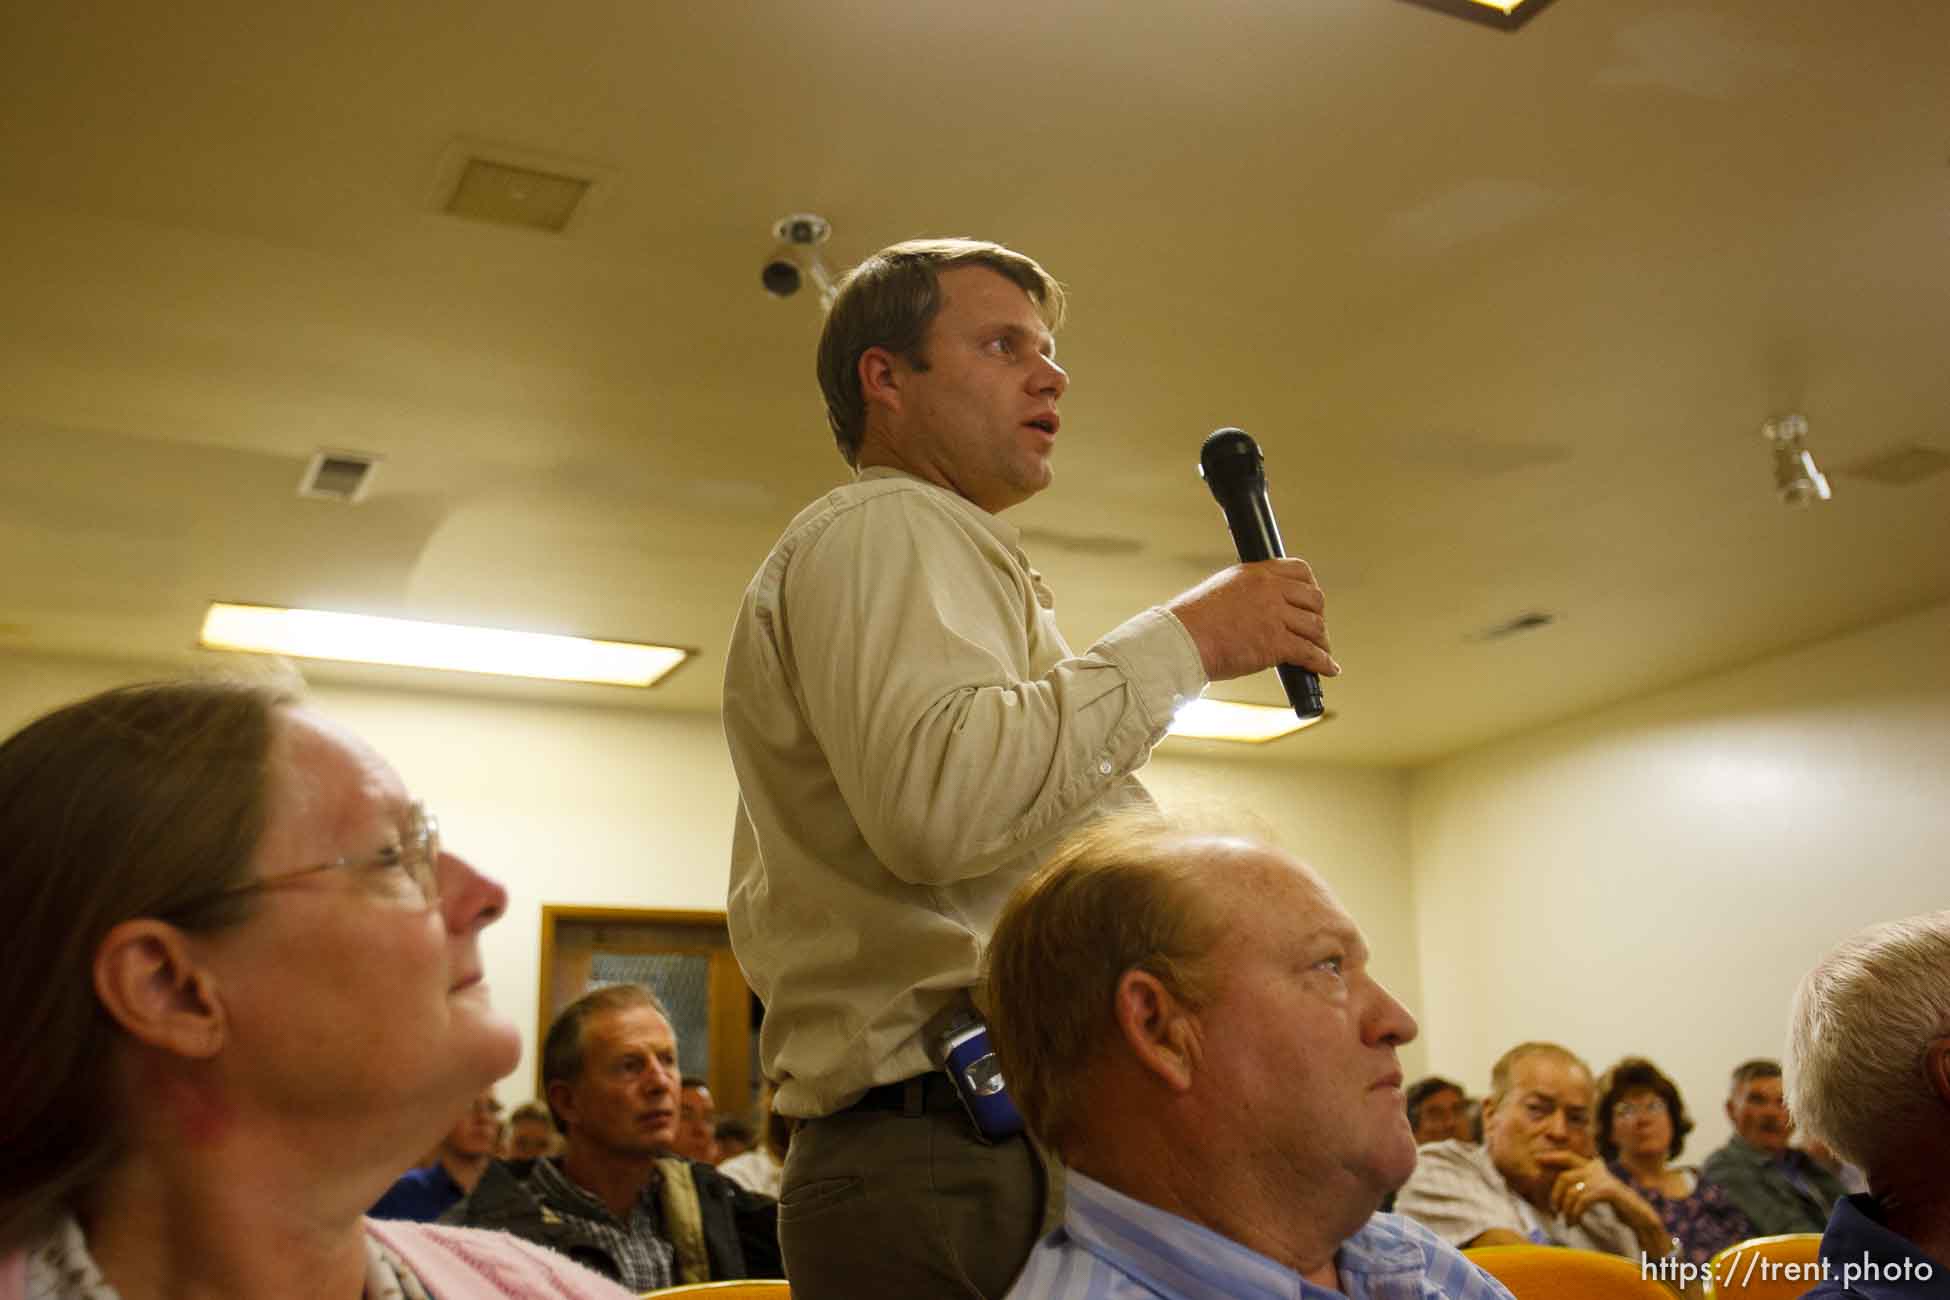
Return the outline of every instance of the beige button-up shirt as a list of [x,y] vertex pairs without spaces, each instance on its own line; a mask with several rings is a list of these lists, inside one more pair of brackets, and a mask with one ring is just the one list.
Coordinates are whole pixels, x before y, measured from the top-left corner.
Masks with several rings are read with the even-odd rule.
[[1507,1230],[1541,1244],[1552,1244],[1637,1258],[1640,1247],[1637,1236],[1608,1203],[1592,1206],[1576,1226],[1557,1216],[1546,1216],[1510,1188],[1484,1146],[1449,1139],[1419,1147],[1416,1170],[1397,1194],[1395,1212],[1415,1219],[1458,1248],[1493,1228]]
[[740,788],[727,908],[736,958],[766,1008],[760,1056],[782,1114],[815,1117],[847,1107],[869,1088],[929,1070],[921,1027],[977,985],[987,938],[1007,896],[1061,835],[1091,816],[1148,797],[1132,773],[1163,737],[1175,708],[1206,685],[1197,648],[1177,618],[1159,607],[1137,615],[1078,656],[1057,631],[1051,593],[1023,555],[1015,528],[948,491],[893,469],[870,468],[796,517],[747,590],[729,649],[722,716]]

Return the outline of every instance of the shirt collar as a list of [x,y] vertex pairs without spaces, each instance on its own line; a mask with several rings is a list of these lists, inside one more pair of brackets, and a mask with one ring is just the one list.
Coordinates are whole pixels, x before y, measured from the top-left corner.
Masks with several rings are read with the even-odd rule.
[[1235,1300],[1306,1300],[1326,1294],[1308,1285],[1295,1271],[1205,1227],[1125,1195],[1072,1170],[1067,1173],[1065,1231],[1077,1246],[1170,1299],[1223,1295]]
[[[615,1221],[615,1217],[602,1199],[579,1184],[560,1167],[557,1157],[540,1157],[534,1161],[533,1175],[553,1192],[581,1208],[589,1217]],[[653,1169],[652,1175],[639,1194],[633,1210],[654,1209],[661,1176],[659,1171]]]
[[857,471],[857,481],[864,482],[892,478],[903,479],[920,484],[941,496],[961,512],[987,530],[1012,552],[1027,563],[1021,548],[1019,530],[1004,521],[998,516],[983,509],[949,489],[901,469],[882,465],[873,465]]
[[[1855,1194],[1838,1201],[1821,1241],[1820,1254],[1827,1269],[1827,1281],[1841,1283],[1845,1267],[1854,1269],[1847,1276],[1851,1295],[1858,1294],[1870,1300],[1907,1300],[1935,1289],[1947,1275],[1943,1267],[1907,1239],[1882,1223],[1880,1206],[1871,1194]],[[1865,1263],[1887,1272],[1875,1278],[1855,1276],[1866,1271]],[[1919,1288],[1918,1283],[1926,1266],[1934,1286]],[[1899,1274],[1908,1271],[1907,1281]]]

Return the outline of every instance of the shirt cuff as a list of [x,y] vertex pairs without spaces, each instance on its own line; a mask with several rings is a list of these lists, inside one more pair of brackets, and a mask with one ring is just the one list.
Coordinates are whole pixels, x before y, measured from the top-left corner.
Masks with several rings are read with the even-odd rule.
[[1117,666],[1131,687],[1132,698],[1154,744],[1162,740],[1177,710],[1202,692],[1207,683],[1197,646],[1181,622],[1163,606],[1141,612],[1107,634],[1092,650]]

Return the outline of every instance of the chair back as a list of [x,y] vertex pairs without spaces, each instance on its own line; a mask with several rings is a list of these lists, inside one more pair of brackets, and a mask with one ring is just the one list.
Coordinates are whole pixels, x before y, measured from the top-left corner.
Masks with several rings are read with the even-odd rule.
[[1673,1300],[1673,1292],[1656,1279],[1645,1276],[1638,1260],[1568,1247],[1532,1245],[1505,1245],[1467,1249],[1464,1255],[1500,1281],[1519,1300]]
[[1711,1259],[1712,1284],[1709,1294],[1722,1300],[1796,1300],[1820,1280],[1820,1233],[1799,1233],[1753,1238],[1727,1247]]

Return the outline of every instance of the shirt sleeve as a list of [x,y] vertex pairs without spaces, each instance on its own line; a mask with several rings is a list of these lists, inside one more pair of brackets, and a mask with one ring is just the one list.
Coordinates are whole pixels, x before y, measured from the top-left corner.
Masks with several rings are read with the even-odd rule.
[[842,795],[875,856],[905,882],[936,885],[984,875],[1075,819],[1141,763],[1164,734],[1175,706],[1205,685],[1196,647],[1178,619],[1160,608],[1140,613],[1088,649],[1031,676],[1039,613],[1025,574],[999,542],[919,492],[879,496],[841,513],[795,557],[783,583],[784,650],[791,658],[806,717],[824,750]]
[[1415,1219],[1451,1245],[1461,1248],[1486,1231],[1501,1229],[1529,1238],[1529,1229],[1510,1212],[1506,1198],[1487,1185],[1479,1171],[1461,1151],[1441,1144],[1421,1148],[1415,1171],[1397,1195],[1395,1213]]
[[1769,1186],[1762,1168],[1755,1162],[1745,1159],[1731,1147],[1723,1147],[1710,1155],[1702,1168],[1702,1178],[1719,1185],[1730,1199],[1750,1220],[1760,1235],[1775,1235],[1804,1230],[1806,1226],[1792,1210],[1784,1197]]

